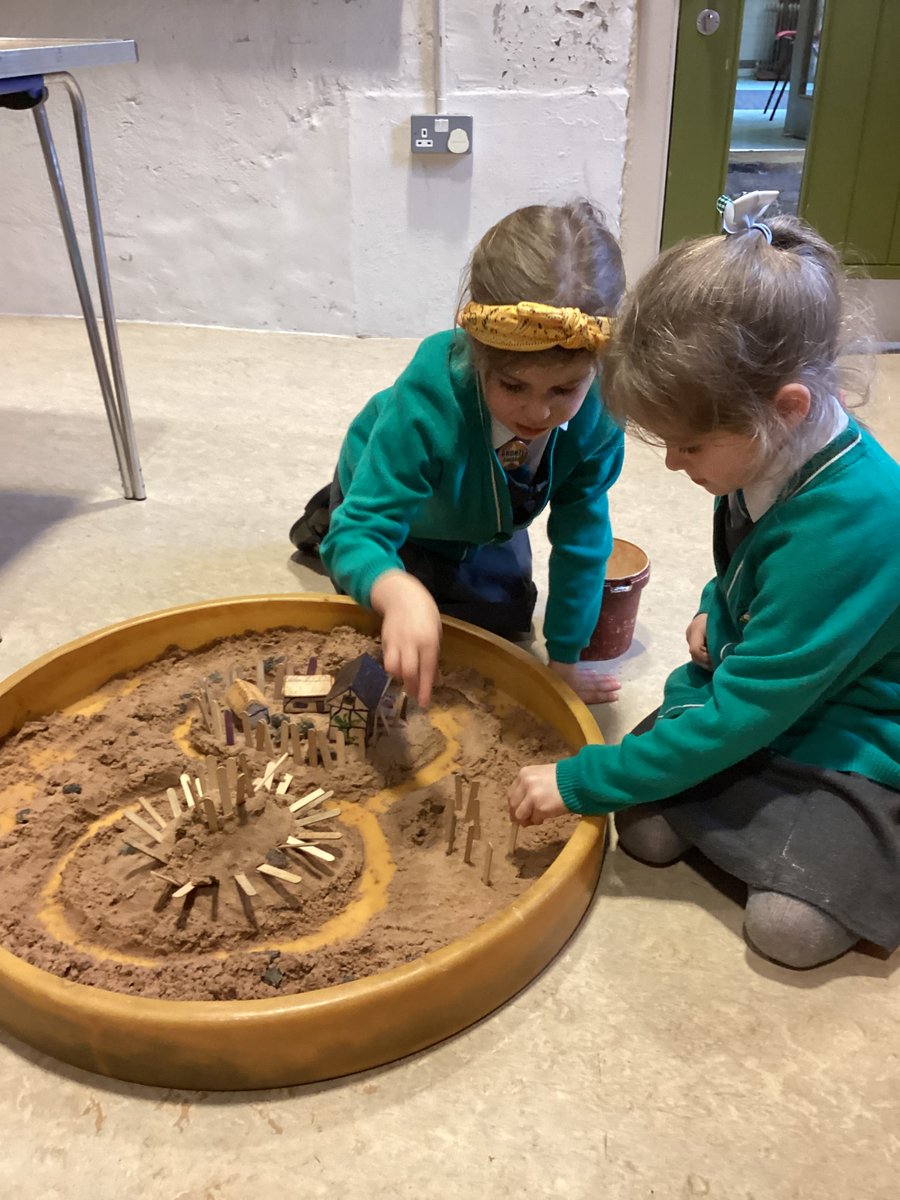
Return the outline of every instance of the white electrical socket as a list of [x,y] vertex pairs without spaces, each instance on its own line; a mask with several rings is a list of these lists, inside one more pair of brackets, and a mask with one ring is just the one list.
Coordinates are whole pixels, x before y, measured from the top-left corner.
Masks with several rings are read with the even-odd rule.
[[411,153],[416,154],[451,154],[462,155],[472,153],[473,117],[447,114],[433,114],[431,115],[415,115],[410,118],[411,144]]

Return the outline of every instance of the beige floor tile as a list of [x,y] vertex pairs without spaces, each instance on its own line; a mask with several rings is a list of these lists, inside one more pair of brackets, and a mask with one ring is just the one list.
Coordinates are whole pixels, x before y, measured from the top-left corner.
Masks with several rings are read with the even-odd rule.
[[[259,1195],[446,1198],[555,1197],[620,1200],[888,1200],[898,1194],[898,962],[857,955],[801,976],[753,960],[740,941],[740,906],[686,865],[656,872],[611,852],[592,911],[560,958],[514,1002],[461,1036],[408,1061],[349,1080],[276,1092],[228,1096],[162,1092],[85,1076],[0,1035],[0,1191],[23,1200],[140,1197],[169,1200],[246,1200]],[[360,404],[404,366],[414,343],[125,325],[122,337],[149,498],[144,504],[121,500],[113,454],[82,328],[77,321],[2,319],[0,589],[0,676],[55,645],[115,620],[175,604],[225,595],[329,589],[320,576],[289,563],[286,531],[309,493],[330,475],[343,429]],[[649,551],[654,574],[643,596],[635,645],[616,667],[625,683],[620,705],[596,712],[606,737],[616,739],[656,704],[664,675],[684,657],[683,635],[701,585],[711,573],[709,497],[664,469],[658,452],[631,442],[624,477],[613,493],[614,531]],[[866,415],[892,452],[900,454],[900,357],[881,359],[878,396]],[[540,530],[535,539],[539,576],[546,568],[546,542]]]

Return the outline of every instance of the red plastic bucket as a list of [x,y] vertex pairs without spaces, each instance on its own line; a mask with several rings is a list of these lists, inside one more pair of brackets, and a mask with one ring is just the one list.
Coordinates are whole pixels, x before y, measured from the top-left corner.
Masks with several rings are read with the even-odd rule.
[[646,553],[637,546],[624,540],[614,539],[613,550],[608,561],[601,612],[589,644],[581,653],[581,660],[608,660],[624,654],[632,643],[641,592],[650,578],[650,562]]

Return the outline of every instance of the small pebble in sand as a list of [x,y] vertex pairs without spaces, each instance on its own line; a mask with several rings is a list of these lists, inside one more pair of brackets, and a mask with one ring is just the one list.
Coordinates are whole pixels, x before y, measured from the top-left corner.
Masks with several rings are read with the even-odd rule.
[[274,987],[279,987],[285,976],[277,966],[272,965],[262,975],[262,981]]
[[17,824],[24,824],[28,822],[31,811],[31,808],[25,807],[16,812],[15,820]]
[[73,783],[65,784],[62,789],[63,794],[81,794],[82,790],[81,784]]

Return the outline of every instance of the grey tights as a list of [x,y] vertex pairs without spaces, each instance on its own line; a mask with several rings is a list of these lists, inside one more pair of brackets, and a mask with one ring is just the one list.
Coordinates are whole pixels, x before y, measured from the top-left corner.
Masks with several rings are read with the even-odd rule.
[[[857,937],[833,918],[807,902],[778,892],[749,889],[744,922],[744,936],[753,950],[777,963],[796,969],[806,969],[820,965],[842,955],[858,941]],[[624,810],[614,816],[620,847],[633,857],[653,865],[667,865],[680,858],[691,845],[676,832],[656,806],[650,804]]]

